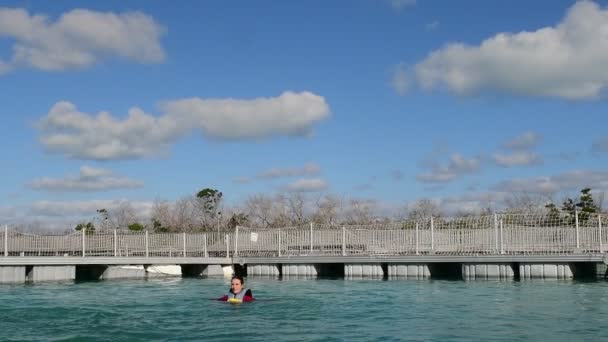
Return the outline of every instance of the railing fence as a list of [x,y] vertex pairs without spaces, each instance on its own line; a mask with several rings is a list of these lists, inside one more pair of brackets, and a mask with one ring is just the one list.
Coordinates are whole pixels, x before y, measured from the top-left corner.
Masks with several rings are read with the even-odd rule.
[[485,216],[458,218],[431,218],[427,220],[365,225],[340,225],[310,224],[272,229],[264,228],[238,227],[234,230],[199,233],[157,233],[116,230],[88,232],[84,230],[66,235],[40,235],[23,233],[11,230],[6,224],[0,238],[4,257],[25,256],[133,257],[213,257],[226,258],[234,256],[291,256],[408,255],[431,254],[458,255],[603,253],[606,233],[602,215],[576,214],[572,215],[527,215],[497,214]]

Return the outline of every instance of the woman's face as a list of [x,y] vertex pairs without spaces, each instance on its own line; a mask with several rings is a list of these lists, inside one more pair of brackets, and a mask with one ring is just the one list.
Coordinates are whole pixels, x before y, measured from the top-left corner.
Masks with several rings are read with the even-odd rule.
[[231,284],[231,289],[234,294],[239,293],[242,289],[242,284],[240,280],[238,279],[232,279]]

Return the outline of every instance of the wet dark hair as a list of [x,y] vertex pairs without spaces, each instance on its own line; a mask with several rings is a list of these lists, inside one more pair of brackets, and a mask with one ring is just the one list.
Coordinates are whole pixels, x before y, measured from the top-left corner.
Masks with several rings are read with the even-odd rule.
[[244,285],[245,283],[243,277],[239,275],[236,275],[232,277],[231,281],[232,283],[232,280],[238,279],[241,283],[241,285]]

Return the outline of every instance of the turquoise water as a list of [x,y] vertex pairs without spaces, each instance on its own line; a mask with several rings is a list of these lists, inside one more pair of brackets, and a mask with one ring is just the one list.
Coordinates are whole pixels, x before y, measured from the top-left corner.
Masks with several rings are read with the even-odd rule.
[[236,305],[210,300],[223,294],[228,287],[228,281],[216,279],[166,279],[160,280],[114,281],[0,286],[0,341],[92,341],[97,340],[128,341],[133,340],[202,341],[415,341],[431,340],[438,341],[591,341],[608,340],[608,282],[547,281],[516,282],[415,280],[368,281],[364,280],[275,280],[249,279],[248,284],[258,299],[255,303]]

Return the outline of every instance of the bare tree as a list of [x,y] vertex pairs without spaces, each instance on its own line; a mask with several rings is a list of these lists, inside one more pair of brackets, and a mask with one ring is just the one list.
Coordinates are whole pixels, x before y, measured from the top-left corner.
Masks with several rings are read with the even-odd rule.
[[316,202],[316,208],[314,212],[312,217],[313,221],[318,223],[331,225],[338,223],[339,215],[343,208],[342,205],[343,201],[336,196],[332,195],[327,195],[318,198]]
[[305,212],[305,204],[306,200],[303,194],[299,192],[292,192],[285,195],[281,195],[286,206],[289,222],[294,225],[298,225],[309,221]]
[[551,202],[551,197],[546,195],[539,195],[521,192],[519,193],[513,193],[505,199],[506,212],[514,214],[541,214],[545,212],[545,207],[548,202]]
[[194,203],[194,199],[191,197],[184,197],[175,202],[174,209],[172,226],[175,231],[188,232],[192,232],[197,231],[197,227],[200,227],[196,223],[196,211]]
[[261,194],[251,196],[246,200],[245,205],[246,211],[253,225],[261,227],[267,227],[271,226],[272,220],[273,202],[271,198],[267,196],[262,194]]
[[438,204],[429,199],[420,199],[414,204],[413,208],[410,208],[408,212],[408,219],[419,221],[424,221],[428,220],[432,217],[438,217],[442,216],[441,210]]
[[375,220],[377,207],[376,202],[371,200],[352,199],[349,203],[349,207],[346,212],[346,223],[351,224],[370,224]]

